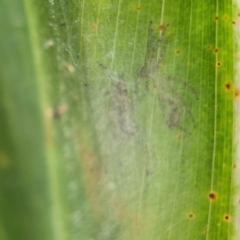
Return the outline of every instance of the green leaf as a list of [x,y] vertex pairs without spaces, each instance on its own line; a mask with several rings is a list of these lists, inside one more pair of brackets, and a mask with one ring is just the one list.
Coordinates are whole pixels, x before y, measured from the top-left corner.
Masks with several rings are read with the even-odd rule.
[[[238,239],[235,223],[237,209],[236,190],[236,164],[233,131],[234,68],[233,53],[237,50],[238,12],[230,1],[154,1],[101,0],[97,2],[80,0],[66,1],[0,0],[0,113],[0,239],[44,239],[48,240],[89,239],[109,240],[118,239],[185,239]],[[235,95],[239,92],[236,86]],[[235,31],[231,30],[235,23]]]

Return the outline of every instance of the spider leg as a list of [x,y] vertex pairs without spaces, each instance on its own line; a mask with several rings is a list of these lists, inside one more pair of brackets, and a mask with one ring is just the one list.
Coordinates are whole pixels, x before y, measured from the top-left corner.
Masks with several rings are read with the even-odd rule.
[[[167,41],[164,41],[165,37],[165,34],[168,27],[168,24],[165,26],[160,36],[156,39],[152,27],[152,22],[150,22],[148,33],[147,47],[146,50],[145,59],[145,63],[141,70],[139,74],[139,77],[145,77],[150,75],[151,74],[155,75],[156,74],[161,63],[165,55],[168,42],[168,38]],[[158,50],[162,43],[163,42],[164,42],[163,46],[163,50],[158,61]]]
[[[186,102],[180,94],[170,86],[166,86],[162,85],[161,88],[158,93],[159,102],[165,121],[166,125],[170,128],[174,128],[176,127],[185,132],[189,134],[191,134],[191,132],[190,132],[183,127],[181,125],[181,116],[180,107],[181,105],[186,109],[187,113],[191,120],[195,129],[196,125],[196,124],[190,108]],[[169,92],[170,90],[171,94]]]
[[183,85],[188,88],[191,92],[196,98],[198,101],[198,96],[197,92],[191,84],[187,83],[187,82],[177,78],[173,77],[167,77],[167,79],[171,81],[175,81],[182,84]]
[[166,54],[167,48],[169,42],[169,38],[168,37],[164,43],[163,48],[162,46],[161,52],[156,64],[156,69],[157,69],[156,71],[160,69],[161,65]]
[[178,100],[179,98],[184,107],[187,111],[189,116],[192,120],[194,128],[196,128],[196,125],[195,120],[193,116],[192,112],[189,106],[186,102],[184,98],[180,96],[180,94],[175,90],[171,87],[169,87],[175,96],[177,96]]
[[164,39],[167,29],[169,25],[168,23],[165,27],[164,25],[164,28],[160,36],[153,47],[154,52],[156,52],[160,46],[162,42]]

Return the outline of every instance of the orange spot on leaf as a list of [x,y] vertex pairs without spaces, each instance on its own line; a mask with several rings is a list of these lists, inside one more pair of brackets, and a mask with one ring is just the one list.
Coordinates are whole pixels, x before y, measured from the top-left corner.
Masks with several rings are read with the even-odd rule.
[[226,89],[229,90],[231,89],[231,84],[230,83],[226,83],[225,86]]
[[235,97],[239,97],[240,95],[240,89],[236,89],[235,92]]
[[229,222],[230,220],[230,215],[226,214],[225,216],[224,214],[224,221]]
[[166,27],[166,25],[164,24],[160,24],[162,25],[159,25],[157,29],[160,31],[165,29]]
[[215,200],[217,199],[217,194],[214,192],[210,192],[208,195],[209,199],[214,201]]
[[189,213],[188,216],[189,219],[193,219],[194,218],[194,214],[193,213]]

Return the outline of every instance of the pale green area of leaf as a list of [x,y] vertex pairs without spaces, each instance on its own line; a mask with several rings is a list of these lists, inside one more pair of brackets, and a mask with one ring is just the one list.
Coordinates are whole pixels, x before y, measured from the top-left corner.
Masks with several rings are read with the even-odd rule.
[[[189,240],[196,239],[232,239],[232,215],[234,211],[231,198],[234,189],[231,185],[232,164],[232,87],[233,72],[232,53],[232,5],[226,1],[144,1],[113,0],[99,1],[47,1],[2,1],[0,3],[0,24],[3,34],[0,38],[0,88],[1,99],[0,142],[1,193],[0,202],[1,219],[8,239],[44,239],[48,240],[89,239],[109,240],[122,239],[179,239]],[[163,59],[158,67],[154,69],[154,56]],[[144,76],[142,68],[150,65],[150,69]],[[216,195],[216,199],[210,200],[209,195]],[[160,37],[167,25],[166,35]]]
[[[240,3],[239,1],[233,1],[233,24],[234,22],[233,35],[234,57],[234,76],[235,96],[236,96],[239,90],[240,84],[239,78],[240,74],[239,63],[239,52],[240,34],[240,30],[239,26],[240,21],[239,17]],[[240,124],[239,117],[239,102],[239,97],[236,97],[234,103],[234,129],[235,129],[233,137],[234,166],[236,170],[233,175],[233,180],[235,185],[239,186],[239,170],[240,169],[236,167],[239,166],[240,153],[239,142],[240,138],[239,133],[239,122]],[[240,195],[239,191],[239,187],[234,191],[234,193],[232,197],[235,209],[233,221],[234,223],[234,234],[235,232],[233,239],[239,239],[240,235],[240,232],[238,231],[238,227],[240,212],[239,203]]]

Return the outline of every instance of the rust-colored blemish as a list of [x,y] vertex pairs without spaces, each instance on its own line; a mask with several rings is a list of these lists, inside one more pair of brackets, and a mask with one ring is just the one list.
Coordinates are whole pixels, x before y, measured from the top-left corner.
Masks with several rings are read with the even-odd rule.
[[228,20],[229,19],[228,16],[225,15],[224,18],[224,20]]
[[236,163],[235,165],[234,163],[233,168],[236,169],[237,167]]
[[217,16],[215,16],[215,20],[218,20],[220,18]]
[[189,219],[193,219],[194,218],[194,214],[193,213],[189,213],[188,216]]
[[209,45],[207,46],[208,50],[212,49],[212,45]]
[[4,152],[0,152],[0,169],[5,169],[9,168],[11,164],[9,156],[5,153]]
[[237,22],[233,21],[232,24],[235,25],[236,23]]
[[138,11],[142,9],[141,5],[140,7],[139,5],[137,8]]
[[237,88],[235,91],[235,97],[239,97],[240,95],[240,89]]
[[240,13],[238,13],[238,17],[240,17]]
[[226,83],[225,86],[226,90],[230,90],[231,88],[231,83]]
[[231,217],[229,217],[231,216],[227,214],[225,215],[224,216],[224,221],[229,222]]
[[223,64],[221,62],[217,62],[217,66],[219,67]]
[[217,48],[215,48],[215,53],[218,53],[219,49]]
[[165,29],[166,27],[166,25],[164,24],[162,24],[160,25],[156,28],[160,31]]
[[180,52],[180,50],[177,50],[176,53],[179,54]]
[[217,199],[217,194],[214,192],[210,192],[208,195],[209,199],[213,201]]
[[97,30],[97,24],[91,24],[90,27],[92,30]]

